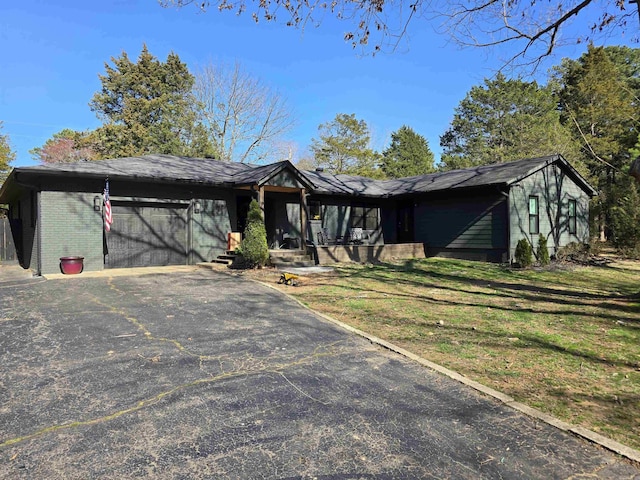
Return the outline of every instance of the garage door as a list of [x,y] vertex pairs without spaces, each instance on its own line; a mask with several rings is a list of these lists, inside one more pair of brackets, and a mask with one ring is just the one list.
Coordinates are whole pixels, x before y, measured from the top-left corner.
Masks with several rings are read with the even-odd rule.
[[113,221],[111,231],[106,234],[107,246],[106,268],[118,268],[148,266],[177,265],[183,265],[187,263],[186,247],[187,243],[187,212],[186,205],[180,204],[161,204],[124,203],[112,202]]

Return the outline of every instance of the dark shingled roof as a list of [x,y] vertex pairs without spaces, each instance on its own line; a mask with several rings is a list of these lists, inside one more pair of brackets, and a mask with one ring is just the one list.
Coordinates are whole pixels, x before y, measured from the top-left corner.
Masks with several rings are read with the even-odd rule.
[[70,176],[94,176],[115,178],[122,177],[144,180],[178,181],[211,184],[233,184],[235,175],[240,175],[248,171],[252,171],[254,167],[241,163],[227,162],[211,159],[204,159],[166,155],[148,155],[139,157],[129,157],[97,161],[83,161],[71,163],[63,163],[49,164],[30,167],[18,167],[18,171],[38,173],[63,174]]
[[577,183],[591,195],[597,193],[578,172],[560,155],[554,155],[483,166],[391,180],[373,180],[368,178],[345,175],[334,175],[322,172],[304,172],[318,188],[313,193],[344,194],[378,197],[426,193],[457,189],[492,186],[507,186],[515,183],[550,164],[555,163],[562,164]]
[[388,194],[380,180],[375,180],[365,177],[340,174],[336,175],[330,173],[315,171],[303,171],[303,173],[315,186],[313,192],[317,194],[333,194],[356,195],[376,197],[382,197]]
[[388,180],[375,180],[364,177],[313,171],[299,171],[288,161],[259,166],[209,159],[202,159],[164,155],[149,155],[138,157],[132,157],[98,161],[53,164],[30,167],[18,167],[16,171],[69,176],[124,178],[158,181],[195,183],[226,186],[260,184],[285,169],[291,169],[313,193],[320,194],[377,197],[385,197],[489,186],[507,186],[513,184],[552,163],[560,164],[576,182],[590,195],[595,195],[596,191],[586,181],[562,156],[556,155],[419,176]]

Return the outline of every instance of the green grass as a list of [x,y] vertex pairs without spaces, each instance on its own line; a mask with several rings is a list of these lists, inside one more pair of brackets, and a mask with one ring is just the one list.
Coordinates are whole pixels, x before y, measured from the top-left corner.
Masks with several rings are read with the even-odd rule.
[[374,335],[381,337],[564,420],[600,432],[634,448],[640,447],[640,263],[617,261],[604,267],[577,267],[572,269],[516,270],[493,264],[446,259],[428,259],[376,265],[339,265],[334,274],[305,277],[298,288],[287,290],[313,308]]

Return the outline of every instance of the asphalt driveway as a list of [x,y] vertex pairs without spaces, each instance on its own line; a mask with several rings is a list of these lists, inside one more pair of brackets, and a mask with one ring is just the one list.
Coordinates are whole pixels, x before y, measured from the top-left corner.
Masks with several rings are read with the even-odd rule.
[[320,479],[477,478],[640,478],[640,471],[630,463],[586,441],[536,421],[443,376],[374,345],[310,313],[277,292],[242,279],[205,269],[174,274],[94,278],[78,277],[21,285],[0,285],[0,478],[52,479],[57,478],[316,478]]

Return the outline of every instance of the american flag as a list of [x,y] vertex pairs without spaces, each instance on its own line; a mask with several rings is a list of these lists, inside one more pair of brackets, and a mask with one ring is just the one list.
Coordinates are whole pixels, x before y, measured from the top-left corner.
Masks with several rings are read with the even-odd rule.
[[104,225],[105,231],[109,232],[113,221],[112,214],[111,204],[109,194],[109,183],[108,178],[105,182],[105,186],[103,194],[104,210]]

